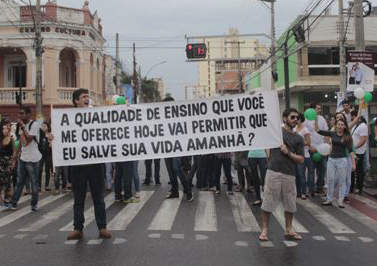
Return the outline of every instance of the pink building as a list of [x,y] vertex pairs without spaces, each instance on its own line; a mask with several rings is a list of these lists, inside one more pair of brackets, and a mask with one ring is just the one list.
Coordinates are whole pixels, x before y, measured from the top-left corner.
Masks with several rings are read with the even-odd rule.
[[[96,13],[92,14],[89,8],[89,2],[85,1],[82,9],[77,9],[59,6],[56,1],[48,1],[42,8],[42,32],[44,52],[43,57],[43,101],[45,118],[49,118],[51,105],[55,108],[72,106],[72,92],[78,88],[85,88],[89,89],[93,105],[99,105],[103,104],[108,93],[114,90],[113,77],[115,73],[115,61],[110,57],[106,55],[103,48],[105,41],[102,34],[101,20]],[[16,94],[22,88],[22,103],[26,105],[35,106],[35,81],[36,77],[35,56],[33,45],[35,36],[34,21],[33,22],[35,6],[22,6],[11,0],[0,1],[0,114],[15,119],[19,107],[16,103]]]

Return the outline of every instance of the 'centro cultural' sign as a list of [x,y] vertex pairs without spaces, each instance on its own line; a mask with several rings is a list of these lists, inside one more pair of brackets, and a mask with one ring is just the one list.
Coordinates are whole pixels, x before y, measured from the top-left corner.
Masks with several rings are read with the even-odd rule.
[[[41,27],[42,34],[44,32],[50,33],[48,32],[53,32],[57,33],[73,35],[80,36],[88,36],[95,40],[95,38],[93,34],[89,32],[87,35],[86,31],[78,29],[73,29],[60,27],[52,28],[48,26],[46,27]],[[33,33],[35,32],[35,28],[33,27],[21,27],[20,29],[20,33]]]

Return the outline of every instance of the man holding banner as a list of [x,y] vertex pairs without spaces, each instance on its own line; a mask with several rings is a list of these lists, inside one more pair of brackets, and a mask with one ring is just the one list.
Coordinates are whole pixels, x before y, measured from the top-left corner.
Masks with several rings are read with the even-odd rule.
[[304,163],[304,142],[302,137],[298,134],[292,131],[294,127],[296,127],[298,119],[298,110],[291,108],[285,110],[283,114],[284,126],[282,129],[284,143],[278,148],[271,149],[270,156],[269,165],[265,181],[264,194],[264,200],[261,208],[263,211],[263,228],[259,238],[260,241],[268,241],[268,223],[270,214],[275,210],[278,203],[282,198],[285,215],[286,228],[284,236],[286,239],[295,240],[301,240],[301,236],[292,230],[293,215],[296,211],[296,197],[297,195],[295,181],[295,167],[297,163]]
[[[69,234],[67,238],[69,240],[75,240],[83,237],[83,229],[85,220],[84,215],[84,209],[87,190],[87,184],[89,184],[94,207],[95,216],[100,238],[106,239],[111,238],[111,235],[106,228],[106,215],[104,197],[103,193],[104,187],[104,164],[89,164],[85,165],[71,166],[72,182],[72,188],[74,196],[74,231]],[[89,97],[88,90],[84,89],[79,89],[73,92],[73,104],[78,108],[82,108],[89,107]]]

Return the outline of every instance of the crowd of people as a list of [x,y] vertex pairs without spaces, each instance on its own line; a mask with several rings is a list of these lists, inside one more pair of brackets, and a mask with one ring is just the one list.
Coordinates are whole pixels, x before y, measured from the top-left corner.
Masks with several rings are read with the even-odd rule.
[[[345,100],[343,104],[343,111],[335,114],[329,124],[321,114],[321,104],[310,105],[317,113],[315,120],[307,120],[303,114],[294,109],[286,109],[283,114],[284,127],[282,127],[283,143],[281,147],[269,150],[254,150],[241,152],[199,155],[187,157],[164,158],[171,188],[165,199],[179,198],[179,180],[183,187],[183,192],[189,202],[194,200],[193,188],[203,191],[212,191],[216,195],[221,194],[221,182],[226,185],[226,193],[230,195],[234,193],[251,192],[255,194],[253,205],[261,205],[263,216],[263,229],[259,237],[260,241],[268,241],[268,221],[270,213],[274,211],[279,201],[283,202],[286,221],[285,238],[300,240],[301,236],[292,230],[293,215],[296,211],[296,201],[319,195],[325,197],[322,206],[333,205],[333,197],[337,195],[339,208],[344,208],[346,203],[350,203],[349,192],[362,193],[365,171],[364,161],[367,148],[368,127],[365,120],[361,115],[361,107],[352,109],[349,101]],[[0,145],[0,190],[3,204],[14,210],[18,208],[17,204],[22,194],[31,193],[31,211],[38,211],[38,193],[43,189],[56,195],[72,190],[74,195],[74,231],[68,235],[68,239],[78,239],[83,237],[84,219],[84,207],[88,184],[92,198],[100,238],[110,238],[111,235],[106,228],[106,216],[104,198],[105,191],[114,191],[115,202],[136,203],[140,202],[140,186],[161,185],[160,170],[160,159],[144,160],[145,173],[144,180],[140,181],[138,161],[133,161],[63,167],[53,167],[51,147],[53,140],[50,123],[44,122],[40,127],[31,117],[30,107],[20,107],[17,121],[13,123],[7,119],[1,120]],[[89,95],[86,89],[77,89],[73,95],[73,103],[76,108],[89,107]],[[330,156],[315,157],[318,147],[324,143],[331,145]],[[51,177],[54,182],[54,189],[49,186]],[[238,179],[234,181],[232,167]],[[170,97],[164,101],[175,100]]]

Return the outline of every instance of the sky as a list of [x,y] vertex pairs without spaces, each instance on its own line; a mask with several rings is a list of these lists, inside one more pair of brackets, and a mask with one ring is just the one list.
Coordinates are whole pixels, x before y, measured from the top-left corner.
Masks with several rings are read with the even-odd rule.
[[[196,85],[198,81],[198,63],[186,62],[185,46],[187,42],[184,36],[220,35],[227,34],[229,28],[234,27],[238,28],[241,34],[260,33],[270,34],[270,11],[257,0],[127,0],[91,0],[88,5],[92,13],[97,10],[99,16],[102,20],[103,34],[107,42],[107,53],[115,56],[115,34],[120,33],[120,56],[126,71],[130,73],[132,69],[132,44],[136,43],[136,56],[143,78],[149,71],[148,78],[157,77],[163,77],[166,91],[170,92],[177,99],[184,99],[184,86]],[[297,16],[301,13],[311,0],[277,0],[276,7],[276,31],[278,37]],[[58,0],[58,5],[76,8],[82,8],[84,0]],[[153,67],[154,65],[164,61],[168,62]]]

